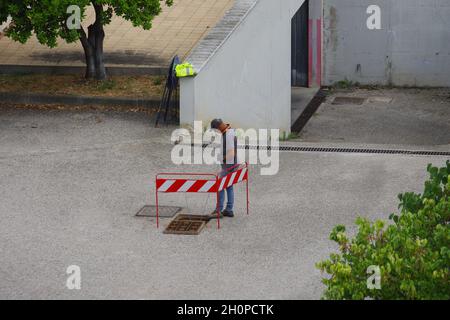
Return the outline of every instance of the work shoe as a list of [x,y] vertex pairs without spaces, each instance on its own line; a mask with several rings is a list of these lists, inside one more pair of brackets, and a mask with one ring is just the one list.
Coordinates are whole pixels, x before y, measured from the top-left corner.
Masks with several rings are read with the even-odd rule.
[[[218,215],[216,210],[214,211],[210,214],[210,219],[217,219],[217,217]],[[219,218],[222,219],[224,217],[222,213],[220,213]]]
[[222,216],[231,218],[235,216],[234,215],[233,211],[225,210],[221,213]]

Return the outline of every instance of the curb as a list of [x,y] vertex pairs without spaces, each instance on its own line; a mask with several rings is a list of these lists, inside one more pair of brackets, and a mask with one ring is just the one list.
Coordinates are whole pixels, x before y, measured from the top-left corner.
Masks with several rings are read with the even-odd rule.
[[0,91],[0,101],[5,103],[18,104],[53,104],[76,105],[97,105],[120,106],[154,108],[158,108],[160,103],[159,99],[152,98],[148,99],[130,98],[119,98],[99,97],[77,96],[69,95],[71,96],[58,96],[39,94],[5,93]]
[[[10,65],[0,64],[0,74],[50,74],[54,75],[75,74],[85,74],[85,66],[62,66],[28,65]],[[168,71],[168,67],[120,67],[106,66],[106,71],[108,75],[166,75]]]

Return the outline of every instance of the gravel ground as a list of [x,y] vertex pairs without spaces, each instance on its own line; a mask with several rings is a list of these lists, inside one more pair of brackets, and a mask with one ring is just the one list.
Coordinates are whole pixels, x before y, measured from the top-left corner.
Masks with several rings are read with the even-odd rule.
[[[2,111],[0,117],[0,244],[0,299],[102,299],[296,299],[319,299],[323,289],[320,272],[313,265],[337,248],[327,239],[332,227],[338,223],[350,225],[359,214],[372,219],[385,218],[397,208],[396,194],[405,191],[421,191],[427,164],[443,165],[446,157],[436,157],[313,153],[281,153],[280,173],[275,176],[260,176],[258,166],[252,166],[250,186],[251,214],[246,217],[244,190],[241,185],[237,191],[236,218],[224,220],[219,231],[212,222],[199,236],[164,235],[152,218],[138,218],[133,215],[145,204],[154,204],[154,175],[161,171],[216,171],[210,167],[174,167],[170,161],[170,133],[175,128],[154,129],[146,117],[138,113],[55,111],[37,111],[10,109]],[[187,206],[191,213],[206,213],[213,209],[214,200],[203,195],[162,195],[160,204]],[[66,289],[66,268],[70,265],[81,266],[81,290]]]

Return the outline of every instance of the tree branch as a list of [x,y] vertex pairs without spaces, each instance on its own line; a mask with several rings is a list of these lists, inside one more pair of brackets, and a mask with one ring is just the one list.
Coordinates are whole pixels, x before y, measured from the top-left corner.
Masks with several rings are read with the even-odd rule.
[[94,25],[95,25],[98,27],[102,26],[103,10],[103,5],[99,4],[94,4],[96,3],[92,2],[95,10],[96,17]]
[[83,47],[88,46],[89,46],[89,44],[88,40],[87,35],[83,27],[81,26],[79,31],[80,39],[81,44],[82,42]]

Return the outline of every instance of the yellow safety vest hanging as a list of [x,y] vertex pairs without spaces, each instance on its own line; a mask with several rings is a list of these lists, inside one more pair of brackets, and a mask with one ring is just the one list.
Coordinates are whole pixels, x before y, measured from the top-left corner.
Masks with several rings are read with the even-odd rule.
[[178,78],[194,76],[197,73],[195,73],[193,65],[187,62],[186,62],[176,66],[175,71]]

